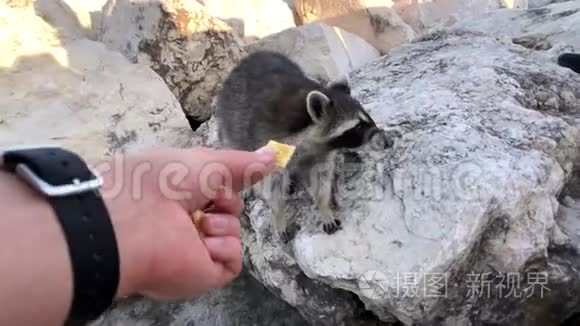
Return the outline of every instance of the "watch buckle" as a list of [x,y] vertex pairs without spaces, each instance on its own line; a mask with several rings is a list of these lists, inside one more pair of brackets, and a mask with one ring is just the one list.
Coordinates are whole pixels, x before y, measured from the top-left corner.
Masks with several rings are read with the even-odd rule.
[[16,173],[19,175],[39,191],[50,197],[60,197],[80,194],[91,191],[95,191],[101,188],[103,184],[102,178],[94,174],[95,178],[90,180],[82,181],[75,178],[71,184],[60,185],[56,186],[48,183],[41,178],[28,167],[24,164],[18,164],[15,169]]
[[[61,197],[80,194],[82,193],[99,190],[103,185],[103,180],[94,170],[89,168],[94,178],[94,179],[82,181],[78,179],[74,179],[72,183],[61,185],[54,185],[50,184],[37,175],[35,172],[26,165],[21,163],[16,165],[15,172],[38,191],[49,197]],[[23,146],[16,146],[0,149],[0,169],[4,164],[3,156],[5,152],[17,150],[59,147],[54,145],[25,145]]]

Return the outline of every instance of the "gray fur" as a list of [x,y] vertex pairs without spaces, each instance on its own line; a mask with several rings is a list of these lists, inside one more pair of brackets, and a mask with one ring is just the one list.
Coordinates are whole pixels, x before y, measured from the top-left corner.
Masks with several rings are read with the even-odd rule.
[[217,98],[215,115],[218,127],[219,139],[225,147],[253,151],[263,146],[270,140],[295,145],[297,148],[283,175],[276,174],[264,181],[266,190],[265,195],[274,212],[274,226],[280,235],[286,230],[285,201],[290,181],[302,183],[320,207],[323,223],[323,229],[328,233],[333,233],[340,228],[340,221],[335,218],[331,187],[333,181],[335,156],[337,151],[343,148],[355,148],[364,144],[379,131],[374,122],[359,103],[350,96],[350,87],[344,81],[331,83],[326,87],[306,77],[299,66],[281,54],[268,51],[258,51],[244,58],[223,83],[222,89]]

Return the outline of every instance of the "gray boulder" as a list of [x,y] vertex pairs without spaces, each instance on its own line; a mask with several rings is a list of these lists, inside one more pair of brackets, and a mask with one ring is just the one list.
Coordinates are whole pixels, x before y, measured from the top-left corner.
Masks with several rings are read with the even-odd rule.
[[89,1],[83,0],[35,0],[34,7],[38,15],[54,27],[68,32],[80,38],[87,38],[91,40],[96,40],[97,36],[97,31],[100,24],[101,12],[103,6],[107,0],[93,0]]
[[[261,198],[248,194],[243,226],[246,266],[253,275],[280,297],[297,308],[306,319],[314,323],[333,325],[360,318],[360,302],[384,322],[399,320],[408,325],[475,325],[483,322],[504,325],[555,325],[580,307],[579,209],[562,208],[562,198],[570,206],[580,199],[577,183],[580,163],[580,75],[558,66],[543,55],[500,38],[457,29],[452,32],[434,33],[392,51],[389,55],[373,61],[350,74],[354,94],[383,128],[402,134],[391,151],[378,151],[368,148],[343,153],[339,161],[338,182],[339,216],[343,218],[343,230],[328,236],[321,229],[316,208],[301,190],[290,197],[291,209],[288,213],[298,231],[286,247],[272,232],[270,209]],[[215,126],[211,123],[200,130],[207,144],[215,146]]]
[[472,31],[485,33],[501,37],[511,38],[514,43],[532,49],[546,51],[545,54],[553,58],[564,51],[580,52],[580,1],[572,1],[558,2],[538,8],[523,10],[515,10],[504,9],[491,12],[474,19],[463,20],[453,26],[461,30],[466,29]]
[[530,8],[530,9],[542,7],[553,3],[557,3],[569,1],[576,1],[574,0],[528,0],[528,8]]
[[203,6],[196,1],[176,0],[152,0],[148,1],[126,0],[109,0],[103,8],[98,40],[113,50],[118,51],[125,55],[129,60],[147,65],[160,75],[179,101],[194,128],[211,116],[211,102],[228,72],[244,56],[243,43],[226,23],[211,16]]
[[192,132],[177,100],[160,77],[152,70],[144,65],[132,64],[120,53],[108,50],[104,44],[84,39],[72,40],[37,15],[33,8],[12,8],[0,3],[0,28],[4,42],[3,51],[0,57],[0,139],[0,147],[5,146],[37,144],[58,144],[76,151],[90,162],[96,163],[113,154],[134,151],[161,145],[182,147],[191,143]]
[[380,56],[380,52],[363,39],[354,34],[344,31],[339,28],[319,23],[314,23],[286,30],[269,36],[245,47],[249,53],[262,50],[274,51],[284,54],[297,63],[304,71],[307,76],[324,83],[344,77],[351,71]]
[[395,10],[389,7],[391,1],[375,0],[295,0],[291,5],[297,25],[305,25],[318,22],[337,27],[356,35],[360,37],[384,54],[391,49],[408,42],[416,36],[416,32],[402,19]]
[[159,302],[139,297],[132,297],[118,303],[90,326],[138,325],[143,326],[182,326],[186,325],[217,326],[276,325],[304,325],[305,321],[294,309],[284,302],[276,298],[251,276],[247,272],[243,272],[239,277],[224,288],[211,291],[202,297],[168,302]]

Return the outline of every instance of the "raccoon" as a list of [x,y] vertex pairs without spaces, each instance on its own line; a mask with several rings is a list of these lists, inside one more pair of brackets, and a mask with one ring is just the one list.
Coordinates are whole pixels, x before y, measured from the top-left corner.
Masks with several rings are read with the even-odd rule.
[[335,154],[340,150],[360,147],[379,134],[383,137],[386,147],[391,147],[392,143],[363,108],[361,104],[352,97],[347,79],[331,82],[324,86],[306,76],[302,69],[294,62],[284,55],[269,51],[258,51],[247,56],[233,69],[225,80],[216,99],[215,117],[218,128],[218,138],[225,147],[252,151],[263,146],[270,140],[296,145],[295,154],[286,167],[287,179],[278,175],[272,176],[269,202],[274,214],[273,225],[279,236],[287,241],[287,219],[284,215],[285,207],[285,198],[291,186],[298,183],[304,186],[315,201],[321,213],[324,231],[330,235],[342,228],[342,223],[335,216],[336,203],[333,196]]

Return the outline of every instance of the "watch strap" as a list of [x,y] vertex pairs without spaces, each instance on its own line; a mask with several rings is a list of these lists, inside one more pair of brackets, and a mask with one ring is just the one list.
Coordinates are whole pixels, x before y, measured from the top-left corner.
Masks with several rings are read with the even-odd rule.
[[[48,196],[48,200],[55,211],[67,241],[73,276],[73,297],[67,320],[65,325],[79,325],[95,319],[110,306],[114,299],[119,281],[119,257],[116,238],[107,208],[97,189],[93,189],[52,196]],[[96,177],[79,156],[69,151],[59,148],[44,148],[8,151],[3,154],[3,166],[10,171],[17,171],[19,166],[28,168],[39,178],[52,186],[79,185],[95,179]]]

